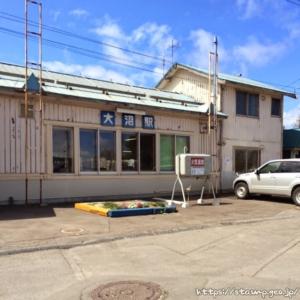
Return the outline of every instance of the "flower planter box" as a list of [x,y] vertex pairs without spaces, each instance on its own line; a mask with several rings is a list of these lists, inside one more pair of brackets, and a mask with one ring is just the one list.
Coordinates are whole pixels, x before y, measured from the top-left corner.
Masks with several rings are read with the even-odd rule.
[[100,202],[78,203],[75,204],[75,208],[85,211],[103,216],[112,217],[120,217],[141,215],[169,213],[176,212],[176,205],[167,206],[165,202],[159,201],[151,201],[133,200],[131,201],[109,202]]

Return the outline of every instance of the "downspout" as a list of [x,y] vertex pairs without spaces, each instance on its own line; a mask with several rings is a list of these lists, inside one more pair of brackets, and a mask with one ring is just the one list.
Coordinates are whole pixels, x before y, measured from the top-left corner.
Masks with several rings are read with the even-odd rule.
[[[282,96],[281,99],[281,103],[280,107],[281,111],[281,138],[280,145],[281,143],[280,158],[284,157],[283,156],[283,108],[284,100],[284,96]],[[272,98],[271,100],[271,106],[272,104]]]
[[[219,183],[220,191],[224,190],[223,189],[222,184],[223,172],[222,174],[223,168],[223,157],[222,153],[223,143],[223,119],[220,119],[219,126],[220,130],[219,131],[219,169],[220,175],[219,179]],[[222,86],[221,85],[220,92],[220,111],[223,112],[223,107],[224,107],[223,103],[224,99],[224,92],[225,88]]]

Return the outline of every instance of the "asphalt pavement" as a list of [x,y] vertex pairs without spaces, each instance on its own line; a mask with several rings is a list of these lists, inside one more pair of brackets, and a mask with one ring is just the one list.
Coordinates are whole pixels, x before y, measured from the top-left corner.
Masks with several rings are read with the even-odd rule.
[[204,205],[197,205],[195,201],[191,201],[190,207],[184,209],[178,206],[178,212],[169,214],[140,216],[117,218],[109,218],[85,212],[75,209],[73,204],[61,205],[50,205],[46,207],[34,206],[0,206],[0,255],[55,249],[67,249],[82,245],[87,245],[119,240],[124,238],[154,235],[222,226],[228,226],[243,223],[249,223],[279,219],[299,217],[300,209],[294,205],[290,199],[275,199],[271,197],[259,198],[248,200],[238,200],[232,196],[220,197],[220,206],[212,206],[212,199],[206,199]]
[[[86,214],[68,207],[53,207],[54,215],[16,220],[1,220],[1,230],[4,224],[7,239],[9,224],[13,224],[14,233],[21,224],[20,232],[10,238],[11,244],[15,247],[20,243],[28,240],[34,231],[34,224],[41,227],[35,228],[36,232],[45,232],[44,238],[49,241],[49,245],[54,245],[54,239],[67,246],[75,233],[64,235],[61,232],[62,225],[72,231],[75,227],[85,229],[75,238],[82,238],[85,242],[93,240],[98,233],[99,237],[120,236],[112,240],[100,241],[81,246],[55,247],[40,251],[37,247],[28,252],[22,252],[8,255],[3,252],[0,258],[0,299],[7,300],[80,300],[92,299],[90,294],[97,288],[107,284],[120,285],[120,281],[140,283],[141,287],[139,296],[135,298],[136,289],[121,289],[121,297],[108,298],[107,294],[102,299],[131,299],[142,300],[142,293],[150,292],[141,285],[151,283],[158,285],[164,293],[162,299],[178,300],[201,299],[300,299],[300,210],[287,200],[261,199],[242,201],[227,198],[222,200],[224,204],[218,207],[207,205],[180,209],[177,214],[112,219]],[[41,246],[40,235],[35,233],[33,244]],[[25,235],[27,222],[29,220],[28,233]],[[173,227],[173,232],[163,232]]]

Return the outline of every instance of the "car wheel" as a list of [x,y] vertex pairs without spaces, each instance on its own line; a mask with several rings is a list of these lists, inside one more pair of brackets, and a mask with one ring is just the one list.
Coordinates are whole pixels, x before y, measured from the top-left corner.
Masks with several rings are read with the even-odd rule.
[[248,185],[246,183],[242,182],[238,183],[235,186],[234,192],[237,198],[242,199],[246,199],[248,195],[249,191],[248,190]]
[[292,198],[294,202],[296,205],[300,206],[300,187],[298,187],[293,191],[292,196]]

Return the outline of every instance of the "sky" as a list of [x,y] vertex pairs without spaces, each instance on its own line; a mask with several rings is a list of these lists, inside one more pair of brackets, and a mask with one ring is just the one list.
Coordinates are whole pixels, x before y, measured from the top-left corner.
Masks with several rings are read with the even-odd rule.
[[[274,85],[292,91],[300,92],[300,0],[153,0],[149,1],[133,0],[111,0],[107,1],[83,0],[70,1],[64,0],[43,0],[43,22],[45,26],[43,32],[43,66],[49,70],[143,86],[154,87],[173,62],[204,68],[208,68],[208,54],[212,49],[214,35],[219,38],[219,72],[240,75]],[[24,0],[0,1],[0,35],[1,41],[0,62],[24,65],[24,25],[20,18],[24,18]],[[286,128],[293,126],[300,115],[300,101],[286,98],[284,108],[284,124]],[[32,60],[36,59],[37,42],[33,39],[29,44],[29,55]],[[30,6],[29,18],[34,21],[38,20],[35,6]],[[30,26],[30,30],[35,30],[35,26]]]

